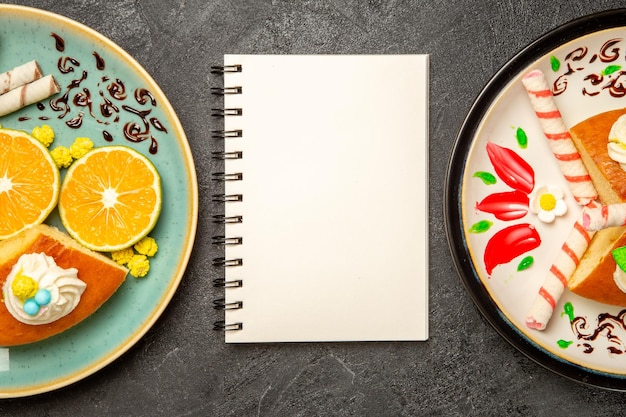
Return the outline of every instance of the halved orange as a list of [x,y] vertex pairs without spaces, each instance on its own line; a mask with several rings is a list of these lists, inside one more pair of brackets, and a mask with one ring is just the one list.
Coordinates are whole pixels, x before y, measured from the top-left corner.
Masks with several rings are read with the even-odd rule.
[[112,252],[132,246],[148,234],[156,224],[161,208],[161,186],[159,173],[149,159],[133,149],[123,146],[104,146],[91,151],[73,163],[68,170],[62,185],[59,200],[59,212],[61,220],[68,233],[81,244],[90,249],[103,252]]
[[10,238],[26,228],[42,223],[56,206],[59,194],[60,180],[59,171],[46,148],[38,141],[30,135],[24,132],[10,129],[0,129],[0,240]]

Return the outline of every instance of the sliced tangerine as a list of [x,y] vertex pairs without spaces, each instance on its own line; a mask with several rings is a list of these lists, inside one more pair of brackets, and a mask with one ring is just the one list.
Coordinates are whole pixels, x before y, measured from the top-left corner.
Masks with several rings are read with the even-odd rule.
[[76,240],[89,249],[106,252],[115,251],[132,246],[148,234],[156,224],[161,208],[161,187],[159,174],[154,166],[145,156],[130,148],[123,146],[104,146],[91,151],[71,165],[67,172],[61,188],[59,200],[59,212],[61,220],[68,233]]
[[30,135],[24,132],[10,129],[0,129],[0,240],[10,238],[26,228],[42,223],[56,206],[59,194],[60,182],[60,174],[46,147]]

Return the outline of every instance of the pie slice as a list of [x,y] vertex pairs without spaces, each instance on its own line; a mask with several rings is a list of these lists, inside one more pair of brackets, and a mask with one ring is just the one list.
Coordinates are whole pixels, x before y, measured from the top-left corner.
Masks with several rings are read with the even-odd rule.
[[[601,203],[610,204],[626,202],[626,172],[621,169],[620,165],[609,157],[607,147],[609,132],[614,123],[621,115],[626,114],[626,108],[600,113],[585,120],[570,129],[570,133],[597,190]],[[626,245],[626,227],[615,227],[602,230],[596,233],[573,275],[568,281],[568,287],[572,292],[589,299],[612,305],[626,306],[626,293],[622,292],[614,282],[613,275],[616,265],[611,253],[612,249]]]
[[25,230],[14,237],[0,242],[0,288],[4,286],[13,266],[23,254],[44,253],[53,258],[58,266],[65,269],[75,268],[78,272],[78,278],[85,283],[86,287],[76,307],[68,314],[48,324],[26,324],[16,319],[8,310],[5,302],[0,302],[0,346],[15,346],[39,341],[60,333],[82,321],[93,313],[113,295],[126,278],[127,269],[104,255],[85,248],[66,234],[51,226],[42,224]]

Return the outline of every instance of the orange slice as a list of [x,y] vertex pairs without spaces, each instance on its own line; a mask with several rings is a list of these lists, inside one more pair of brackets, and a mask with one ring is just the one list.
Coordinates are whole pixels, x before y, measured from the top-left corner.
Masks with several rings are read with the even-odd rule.
[[59,194],[60,180],[60,174],[46,147],[30,135],[24,132],[8,129],[0,129],[0,240],[9,238],[29,227],[42,223],[56,206]]
[[62,185],[59,200],[59,212],[61,220],[68,233],[81,244],[90,249],[105,252],[115,251],[132,246],[148,234],[156,224],[161,208],[161,186],[159,174],[154,166],[146,157],[130,148],[123,146],[104,146],[91,151],[73,163],[68,170]]

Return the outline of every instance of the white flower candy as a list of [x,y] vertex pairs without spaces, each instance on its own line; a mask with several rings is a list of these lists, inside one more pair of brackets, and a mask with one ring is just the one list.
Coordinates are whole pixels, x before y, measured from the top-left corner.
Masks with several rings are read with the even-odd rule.
[[543,222],[548,223],[552,223],[556,217],[564,215],[567,211],[567,205],[563,198],[564,194],[560,188],[552,186],[541,186],[536,191],[530,201],[530,209],[533,213],[537,214],[539,219]]
[[58,266],[53,258],[43,253],[23,254],[9,274],[3,287],[4,302],[8,310],[14,318],[23,323],[33,325],[49,324],[67,315],[77,306],[86,287],[85,283],[79,279],[75,268],[64,269]]

